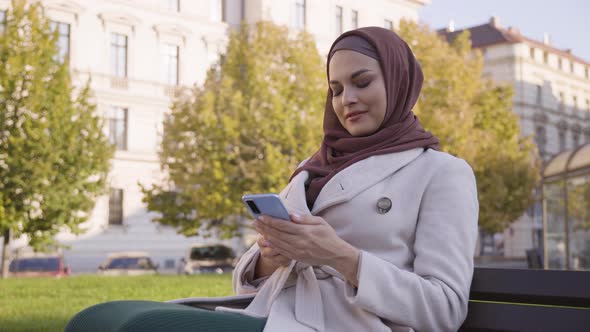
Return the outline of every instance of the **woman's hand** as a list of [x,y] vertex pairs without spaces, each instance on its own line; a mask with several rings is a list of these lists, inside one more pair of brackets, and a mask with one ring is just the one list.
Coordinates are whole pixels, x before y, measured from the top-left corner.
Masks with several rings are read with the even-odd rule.
[[357,274],[360,251],[341,239],[334,230],[323,218],[315,216],[308,216],[302,217],[295,215],[291,215],[292,222],[273,218],[268,216],[259,217],[255,222],[255,226],[258,231],[266,240],[265,245],[284,257],[311,265],[327,265],[334,268],[344,275],[346,279],[354,285],[358,285]]
[[269,246],[263,235],[260,235],[257,241],[260,251],[260,256],[256,264],[255,271],[255,278],[265,277],[273,273],[277,268],[281,266],[285,266],[289,264],[291,260],[280,254],[275,250]]

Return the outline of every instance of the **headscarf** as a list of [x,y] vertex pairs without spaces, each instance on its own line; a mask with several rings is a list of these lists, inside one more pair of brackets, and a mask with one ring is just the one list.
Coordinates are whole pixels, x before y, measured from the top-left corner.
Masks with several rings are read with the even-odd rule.
[[332,105],[332,91],[328,88],[325,107],[323,128],[324,138],[318,151],[302,166],[293,173],[292,178],[302,171],[309,171],[309,178],[306,187],[306,201],[311,209],[322,188],[336,174],[354,163],[372,156],[400,152],[420,147],[439,150],[439,140],[430,133],[424,130],[412,110],[416,103],[423,83],[423,74],[420,66],[406,42],[393,31],[377,27],[365,27],[343,33],[333,43],[328,56],[327,65],[327,75],[329,80],[329,67],[330,59],[336,51],[343,49],[352,50],[372,57],[378,60],[384,78],[387,100],[386,112],[383,122],[376,132],[367,136],[352,136],[339,122]]

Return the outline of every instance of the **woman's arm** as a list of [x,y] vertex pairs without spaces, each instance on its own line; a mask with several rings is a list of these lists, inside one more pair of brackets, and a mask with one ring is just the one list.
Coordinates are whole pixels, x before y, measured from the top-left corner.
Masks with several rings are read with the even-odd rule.
[[403,270],[389,262],[362,250],[358,273],[359,278],[358,289],[347,285],[346,296],[350,302],[395,324],[411,327],[419,331],[455,331],[460,327],[466,316],[469,291],[473,270],[473,257],[477,235],[478,206],[476,185],[473,173],[468,164],[455,158],[439,169],[427,187],[420,206],[414,248],[415,257],[412,271]]

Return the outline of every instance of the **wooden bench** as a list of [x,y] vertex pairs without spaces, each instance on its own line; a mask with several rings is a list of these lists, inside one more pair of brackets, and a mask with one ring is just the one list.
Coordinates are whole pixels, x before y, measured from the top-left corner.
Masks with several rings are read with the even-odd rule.
[[460,330],[462,332],[495,331],[590,331],[590,271],[567,271],[527,269],[504,269],[476,268],[471,288],[468,315]]
[[[471,288],[468,315],[459,331],[464,332],[519,331],[556,331],[561,332],[590,331],[590,271],[570,271],[481,268],[476,268]],[[231,302],[226,298],[216,298],[206,299],[200,298],[178,299],[170,302],[211,310],[220,305],[236,308],[244,308],[250,303],[252,296],[231,297]]]

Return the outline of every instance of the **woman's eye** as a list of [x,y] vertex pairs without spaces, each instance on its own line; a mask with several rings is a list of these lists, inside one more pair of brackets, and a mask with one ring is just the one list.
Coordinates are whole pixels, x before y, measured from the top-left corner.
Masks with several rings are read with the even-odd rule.
[[370,86],[368,85],[372,82],[370,81],[366,81],[358,83],[357,82],[357,87],[360,88],[364,88],[368,86]]
[[332,90],[332,92],[333,96],[337,96],[341,94],[342,90],[343,89],[340,89],[336,90]]

